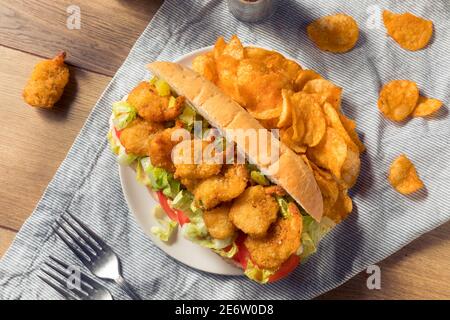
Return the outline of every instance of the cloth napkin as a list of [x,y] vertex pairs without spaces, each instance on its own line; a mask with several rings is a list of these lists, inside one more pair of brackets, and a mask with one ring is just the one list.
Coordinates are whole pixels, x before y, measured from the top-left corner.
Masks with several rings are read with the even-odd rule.
[[[423,94],[449,102],[450,82],[450,11],[447,0],[436,1],[418,0],[405,1],[339,0],[283,0],[275,14],[267,21],[257,24],[240,23],[229,13],[226,1],[217,0],[187,1],[166,0],[140,38],[96,105],[77,139],[33,213],[18,234],[14,243],[0,263],[0,299],[56,299],[61,297],[38,278],[39,269],[50,253],[70,263],[80,264],[51,230],[55,220],[67,211],[83,220],[108,242],[121,258],[125,277],[145,299],[309,299],[335,288],[366,268],[390,255],[424,233],[447,221],[450,217],[449,183],[450,179],[450,124],[447,107],[431,119],[416,118],[398,125],[383,118],[376,106],[380,85],[394,79],[409,79],[418,83]],[[153,60],[170,60],[199,48],[213,44],[219,35],[228,38],[237,33],[243,42],[273,48],[297,59],[304,67],[313,69],[344,88],[343,110],[346,115],[357,120],[359,133],[368,149],[362,156],[361,177],[352,192],[355,208],[351,216],[336,228],[323,240],[317,253],[284,281],[262,286],[241,276],[220,276],[195,270],[175,261],[158,248],[143,233],[128,208],[121,189],[115,157],[110,152],[106,138],[112,103],[120,99],[141,80],[148,76],[144,65]],[[434,20],[435,37],[426,49],[416,52],[405,51],[387,37],[383,24],[377,28],[371,13],[380,9],[389,9],[395,12],[407,11]],[[319,51],[306,36],[305,28],[313,19],[337,12],[349,13],[358,21],[361,33],[357,47],[349,53],[337,55]],[[406,153],[415,163],[427,189],[412,196],[404,196],[395,192],[387,182],[386,173],[391,162],[399,153]],[[126,294],[112,284],[107,284],[117,299],[127,299]]]

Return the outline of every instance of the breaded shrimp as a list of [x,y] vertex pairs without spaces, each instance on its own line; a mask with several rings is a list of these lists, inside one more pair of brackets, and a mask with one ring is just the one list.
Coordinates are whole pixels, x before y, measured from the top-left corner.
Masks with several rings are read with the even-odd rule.
[[[175,161],[175,169],[176,167],[175,176],[176,178],[197,179],[204,179],[219,174],[221,170],[223,161],[219,160],[218,164],[214,160],[215,152],[214,147],[210,142],[198,140],[186,140],[177,145],[180,149],[179,161]],[[188,148],[190,154],[184,154],[185,148]]]
[[236,234],[236,228],[231,222],[229,218],[230,204],[224,204],[214,209],[207,211],[203,211],[203,218],[208,231],[213,238],[220,239],[227,239],[231,237]]
[[248,235],[255,237],[260,237],[264,236],[272,223],[276,221],[279,207],[274,197],[266,193],[263,186],[257,185],[252,187],[247,188],[239,197],[235,199],[230,210],[230,218],[234,225]]
[[175,167],[172,161],[172,149],[182,140],[181,136],[179,140],[172,141],[172,135],[175,131],[180,129],[179,125],[174,127],[165,129],[157,133],[151,137],[148,150],[148,154],[150,158],[152,165],[158,167],[162,168],[172,173],[175,172]]
[[179,116],[183,109],[185,98],[181,96],[177,97],[173,106],[169,106],[170,96],[160,96],[153,85],[147,81],[143,81],[136,87],[130,93],[127,100],[132,106],[136,108],[138,114],[146,120],[156,122],[164,122],[173,120]]
[[140,118],[137,118],[121,131],[120,138],[120,142],[125,148],[127,152],[139,156],[143,156],[147,155],[149,147],[151,135],[165,128],[160,123],[149,122],[144,120]]
[[203,209],[209,209],[213,208],[222,202],[227,202],[239,196],[246,188],[249,177],[248,171],[245,165],[229,165],[224,166],[223,173],[200,181],[196,184],[193,190],[194,195],[197,205]]
[[35,66],[30,78],[23,92],[23,97],[26,103],[34,107],[48,108],[52,108],[56,102],[60,99],[69,80],[69,69],[64,62],[66,55],[64,51],[51,60],[45,60],[40,62]]
[[294,203],[290,203],[290,207],[289,207],[291,214],[289,218],[285,218],[279,217],[277,221],[270,228],[266,236],[261,238],[247,237],[244,243],[250,254],[252,261],[258,265],[261,268],[272,270],[277,270],[291,255],[296,253],[300,246],[301,242],[302,222],[302,218],[297,208]]

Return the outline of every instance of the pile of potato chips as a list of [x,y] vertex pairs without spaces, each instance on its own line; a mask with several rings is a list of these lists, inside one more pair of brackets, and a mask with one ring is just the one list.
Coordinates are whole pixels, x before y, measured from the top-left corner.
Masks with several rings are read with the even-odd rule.
[[267,128],[280,128],[280,138],[285,144],[302,157],[312,170],[322,193],[324,201],[324,215],[339,223],[352,211],[352,201],[347,192],[355,184],[360,172],[360,154],[365,149],[356,132],[356,124],[341,112],[341,104],[342,88],[323,78],[313,70],[303,70],[301,66],[276,52],[252,47],[243,47],[239,39],[234,35],[227,44],[221,36],[217,41],[212,51],[197,57],[193,62],[193,69],[214,83],[247,110]]

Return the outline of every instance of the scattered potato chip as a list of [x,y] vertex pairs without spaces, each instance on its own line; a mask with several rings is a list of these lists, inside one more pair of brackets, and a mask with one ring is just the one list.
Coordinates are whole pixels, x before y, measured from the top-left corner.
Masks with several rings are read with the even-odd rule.
[[214,58],[209,55],[199,55],[193,60],[192,65],[193,70],[202,75],[207,79],[213,82],[215,82],[217,79],[216,65],[215,64]]
[[289,127],[289,128],[280,130],[280,140],[288,147],[295,152],[299,154],[303,154],[306,152],[307,148],[306,146],[298,143],[292,140],[293,132],[293,127]]
[[442,107],[443,103],[443,102],[437,99],[420,96],[417,105],[413,111],[412,114],[413,117],[425,117],[430,115],[436,112]]
[[312,70],[303,70],[299,72],[297,77],[295,81],[295,88],[297,91],[301,91],[309,80],[322,79],[321,75],[316,72]]
[[404,155],[398,156],[391,165],[389,173],[389,181],[394,188],[399,192],[406,195],[415,192],[424,187],[423,183],[420,179],[415,168],[413,163]]
[[340,111],[341,103],[342,88],[335,85],[330,81],[323,79],[315,79],[307,82],[302,91],[308,93],[313,93],[323,95],[327,102],[328,102],[338,111]]
[[228,55],[238,60],[240,60],[244,58],[244,49],[242,44],[238,37],[235,35],[233,35],[228,43],[223,50],[223,55]]
[[347,159],[348,149],[344,139],[343,139],[335,129],[328,127],[325,135],[321,142],[317,146],[310,148],[308,148],[307,153],[308,158],[313,161],[317,165],[330,171],[338,179],[342,179],[342,168],[346,159]]
[[383,10],[383,20],[388,33],[401,47],[407,50],[414,51],[419,50],[427,46],[433,34],[433,22],[414,15],[410,13],[398,14],[393,13],[387,10]]
[[359,38],[359,29],[356,21],[350,16],[343,14],[335,14],[337,15],[325,16],[311,23],[307,28],[307,33],[310,38],[321,50],[328,51],[335,53],[342,53],[347,52],[354,48]]
[[292,125],[292,103],[291,99],[293,94],[293,91],[285,89],[283,89],[282,92],[282,99],[283,101],[282,108],[277,125],[278,128],[288,127],[288,126]]
[[389,119],[396,121],[402,121],[408,117],[413,111],[417,104],[419,97],[419,91],[416,83],[408,80],[393,80],[385,85],[381,90],[378,102],[378,106],[381,112]]
[[[325,116],[320,105],[315,100],[315,99],[308,94],[301,92],[292,95],[293,109],[293,113],[294,133],[296,129],[296,126],[300,123],[304,123],[304,130],[303,143],[310,147],[313,147],[320,143],[326,132],[326,123]],[[297,139],[293,138],[296,142]]]
[[339,114],[340,119],[342,124],[353,141],[358,147],[360,153],[364,152],[365,148],[364,144],[360,141],[359,137],[356,131],[356,125],[355,121],[348,118],[342,114]]

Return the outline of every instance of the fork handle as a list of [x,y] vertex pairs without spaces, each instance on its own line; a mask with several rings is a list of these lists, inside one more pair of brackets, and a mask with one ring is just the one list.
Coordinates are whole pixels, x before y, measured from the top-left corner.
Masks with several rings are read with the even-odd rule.
[[137,295],[129,284],[123,277],[119,275],[119,277],[115,279],[115,281],[133,300],[142,300],[142,298],[138,295]]

